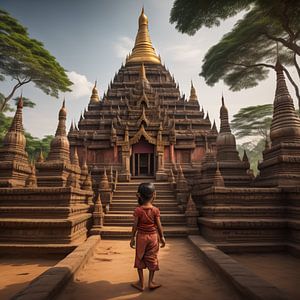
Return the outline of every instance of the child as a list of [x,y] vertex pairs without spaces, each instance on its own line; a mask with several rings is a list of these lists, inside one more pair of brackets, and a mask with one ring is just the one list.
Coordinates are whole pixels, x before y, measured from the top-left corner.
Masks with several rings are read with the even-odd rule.
[[153,279],[155,271],[159,270],[157,257],[159,249],[159,242],[161,243],[161,247],[165,247],[165,240],[160,219],[160,212],[158,208],[152,205],[155,198],[155,188],[153,183],[141,183],[138,188],[137,197],[139,205],[134,211],[134,222],[132,230],[132,235],[130,243],[130,248],[136,248],[135,262],[134,267],[138,270],[139,281],[131,285],[142,292],[144,289],[144,284],[143,269],[148,268],[149,270],[149,289],[155,289],[160,287],[162,285],[154,283]]

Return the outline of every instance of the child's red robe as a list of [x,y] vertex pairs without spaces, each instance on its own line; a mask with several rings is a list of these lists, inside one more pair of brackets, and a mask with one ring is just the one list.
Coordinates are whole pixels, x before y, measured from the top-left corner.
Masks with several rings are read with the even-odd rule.
[[146,207],[138,206],[134,211],[134,217],[138,217],[138,230],[136,240],[136,254],[134,267],[139,269],[143,269],[147,268],[153,271],[159,270],[158,261],[157,257],[159,249],[159,237],[157,231],[156,218],[160,216],[160,210],[156,207]]

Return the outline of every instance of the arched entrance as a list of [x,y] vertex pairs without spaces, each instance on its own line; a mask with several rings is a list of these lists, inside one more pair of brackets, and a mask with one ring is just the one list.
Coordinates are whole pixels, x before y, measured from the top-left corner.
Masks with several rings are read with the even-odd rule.
[[154,176],[155,172],[155,164],[154,145],[149,143],[144,137],[141,137],[141,138],[138,143],[132,145],[131,166],[131,173],[132,177],[137,177]]

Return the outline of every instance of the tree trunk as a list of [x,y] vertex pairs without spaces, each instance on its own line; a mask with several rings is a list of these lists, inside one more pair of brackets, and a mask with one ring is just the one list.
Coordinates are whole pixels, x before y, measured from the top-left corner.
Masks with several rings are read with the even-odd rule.
[[7,104],[11,99],[18,88],[25,84],[29,83],[32,80],[30,79],[29,79],[21,81],[18,78],[18,83],[14,86],[10,94],[6,97],[4,99],[3,103],[1,104],[0,111],[3,112]]

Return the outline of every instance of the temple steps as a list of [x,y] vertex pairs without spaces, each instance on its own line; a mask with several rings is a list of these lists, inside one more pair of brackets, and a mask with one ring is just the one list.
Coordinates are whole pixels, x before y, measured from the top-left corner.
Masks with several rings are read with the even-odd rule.
[[[123,210],[117,210],[111,209],[110,212],[114,214],[124,214],[131,215],[133,214],[133,210],[128,210],[128,209],[126,210],[127,207],[124,207]],[[180,210],[179,209],[175,210],[168,209],[164,210],[160,209],[162,215],[163,213],[168,214],[176,214],[180,213]]]
[[[112,237],[116,238],[129,237],[131,234],[131,227],[133,223],[133,210],[138,206],[136,195],[139,184],[148,180],[145,179],[136,180],[136,179],[127,183],[117,183],[116,190],[113,194],[112,201],[110,205],[108,213],[104,216],[104,225],[101,231],[103,237],[107,238]],[[189,228],[186,225],[186,217],[181,211],[176,200],[175,193],[168,182],[154,182],[156,190],[156,198],[153,204],[160,209],[161,215],[161,220],[166,236],[187,236]]]
[[[132,214],[124,215],[126,214],[115,214],[109,213],[109,214],[105,216],[104,226],[105,225],[112,225],[129,226],[133,224],[133,218]],[[177,224],[184,225],[185,223],[185,216],[182,214],[161,214],[161,219],[162,225],[179,225]]]
[[[104,226],[101,231],[101,234],[102,238],[128,238],[131,236],[131,232],[132,228],[131,226]],[[165,226],[164,227],[164,233],[167,238],[170,237],[184,237],[192,233],[188,227],[184,225],[180,226],[174,225],[167,225]]]

